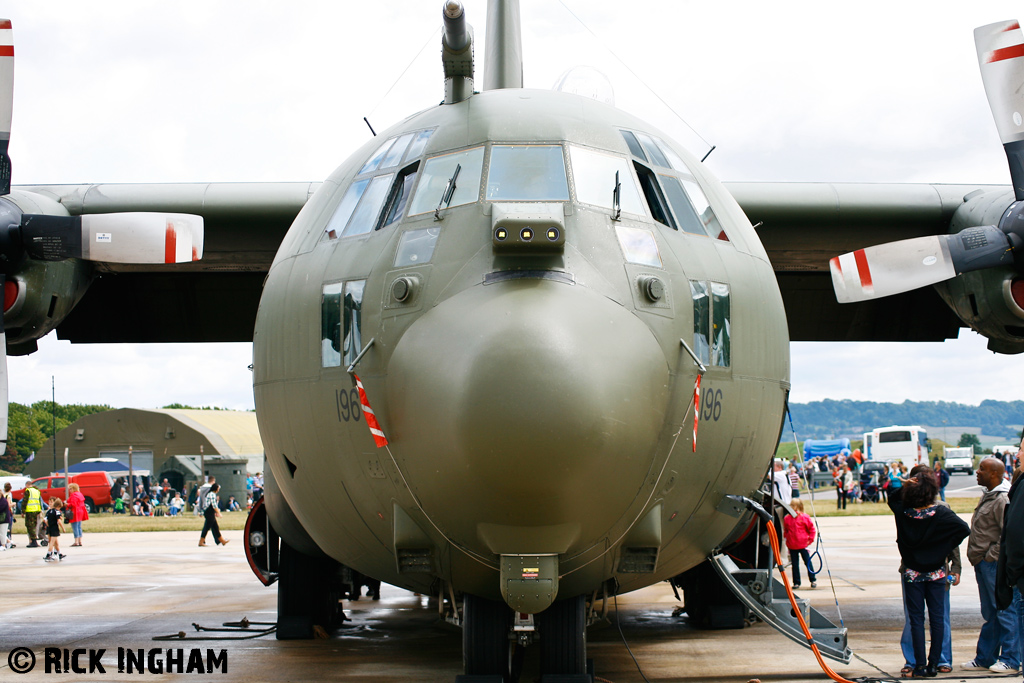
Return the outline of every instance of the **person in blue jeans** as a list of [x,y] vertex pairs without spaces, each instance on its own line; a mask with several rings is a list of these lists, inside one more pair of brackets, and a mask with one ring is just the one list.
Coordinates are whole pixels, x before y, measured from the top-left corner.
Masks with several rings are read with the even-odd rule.
[[[901,581],[903,589],[905,613],[910,632],[915,665],[911,672],[903,673],[904,677],[923,678],[936,676],[942,654],[942,647],[945,640],[945,604],[949,582],[946,567],[946,560],[950,554],[970,533],[969,526],[948,507],[937,504],[938,482],[934,472],[927,467],[913,476],[902,480],[902,486],[890,494],[888,504],[893,513],[897,534],[897,543],[903,567]],[[927,652],[924,625],[927,610],[931,642]]]
[[1024,662],[1024,600],[1021,595],[1024,590],[1024,494],[1019,491],[1024,480],[1024,466],[1021,461],[1024,457],[1024,442],[1013,460],[1012,485],[1008,494],[1008,504],[1004,512],[1004,516],[1000,552],[997,567],[996,592],[996,607],[1007,608],[1013,615],[1018,637],[1019,657]]
[[966,670],[987,669],[994,673],[1017,673],[1020,668],[1020,657],[1017,616],[1013,609],[1000,610],[997,606],[996,581],[1004,516],[1008,501],[1009,482],[1004,481],[1005,466],[1000,459],[989,457],[981,461],[977,471],[977,481],[985,490],[973,514],[967,552],[968,559],[974,567],[979,590],[981,613],[984,621],[978,640],[975,658],[961,666]]
[[[942,643],[941,654],[937,667],[937,673],[950,673],[952,669],[952,651],[950,621],[950,587],[959,585],[962,571],[962,562],[959,547],[954,547],[946,559],[945,569],[947,576],[947,583],[943,596],[944,637]],[[911,675],[916,666],[916,661],[913,649],[909,616],[906,607],[906,596],[904,591],[904,609],[905,623],[900,643],[905,660],[905,664],[901,672],[904,677]],[[924,465],[918,465],[910,470],[910,476],[914,476],[923,470],[929,469]],[[901,577],[905,570],[905,566],[900,566]],[[944,501],[937,504],[949,507]]]

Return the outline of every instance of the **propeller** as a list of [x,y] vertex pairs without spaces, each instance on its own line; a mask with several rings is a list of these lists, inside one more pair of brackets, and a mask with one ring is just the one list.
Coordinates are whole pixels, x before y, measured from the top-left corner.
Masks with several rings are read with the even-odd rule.
[[[75,216],[59,216],[22,213],[14,201],[0,201],[0,285],[28,260],[52,262],[74,258],[87,261],[126,264],[174,264],[201,260],[203,254],[204,225],[202,216],[176,213],[129,212]],[[11,162],[8,154],[13,106],[14,49],[11,21],[0,19],[0,199],[11,193]],[[0,439],[0,454],[5,453],[8,431],[8,380],[3,308],[0,304]]]
[[980,69],[990,106],[1008,161],[1016,200],[1004,213],[998,225],[970,227],[956,234],[927,236],[881,244],[841,255],[830,260],[830,269],[838,303],[848,303],[869,300],[900,293],[938,283],[964,273],[1011,264],[1020,259],[1024,242],[1024,35],[1017,21],[1004,21],[977,28],[974,33]]

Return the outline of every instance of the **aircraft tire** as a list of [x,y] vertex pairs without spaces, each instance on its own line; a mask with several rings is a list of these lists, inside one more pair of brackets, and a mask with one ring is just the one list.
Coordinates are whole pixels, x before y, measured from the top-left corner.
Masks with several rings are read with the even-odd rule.
[[504,603],[485,599],[466,593],[463,603],[463,648],[464,670],[466,675],[501,675],[504,681],[509,681],[510,665],[510,642],[508,637],[511,620],[511,611]]
[[553,603],[550,607],[536,615],[541,647],[541,675],[556,674],[586,674],[586,609],[585,596],[580,595],[575,597]]
[[341,565],[330,558],[310,557],[298,552],[282,540],[280,550],[278,585],[278,615],[276,636],[278,640],[314,639],[314,627],[319,626],[328,631],[336,627],[344,618],[340,602],[342,596],[339,575]]

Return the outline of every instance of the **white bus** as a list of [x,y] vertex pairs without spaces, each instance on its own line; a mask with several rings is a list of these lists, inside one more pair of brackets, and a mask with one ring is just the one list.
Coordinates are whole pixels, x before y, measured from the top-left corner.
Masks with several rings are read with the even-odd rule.
[[871,460],[887,462],[901,461],[909,468],[919,464],[928,464],[928,447],[926,430],[919,426],[891,426],[875,429],[869,433],[865,433],[865,444],[868,444],[866,457]]

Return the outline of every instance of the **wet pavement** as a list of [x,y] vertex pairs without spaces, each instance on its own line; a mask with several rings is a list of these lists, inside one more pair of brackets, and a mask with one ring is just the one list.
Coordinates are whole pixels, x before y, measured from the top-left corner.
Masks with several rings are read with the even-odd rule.
[[[225,547],[196,547],[196,532],[87,534],[82,548],[65,548],[66,560],[58,564],[43,562],[44,549],[25,549],[23,536],[17,548],[0,555],[0,681],[188,680],[211,668],[204,680],[237,681],[452,681],[461,670],[461,633],[438,620],[435,601],[384,585],[380,602],[365,599],[345,604],[351,621],[327,640],[277,641],[271,634],[244,640],[191,640],[202,635],[191,624],[212,627],[240,619],[273,622],[276,609],[276,588],[264,588],[251,574],[242,554],[240,530],[224,534],[234,542]],[[614,683],[642,681],[637,665],[649,681],[793,681],[826,680],[811,653],[763,624],[733,631],[699,631],[671,613],[678,605],[670,587],[664,583],[621,597],[609,612],[610,623],[590,628],[588,652],[599,678]],[[903,621],[893,523],[887,516],[820,519],[829,573],[819,575],[818,589],[800,591],[817,608],[838,622],[837,600],[856,657],[847,665],[828,663],[845,678],[898,676],[903,663],[898,644]],[[971,659],[981,621],[973,572],[968,569],[961,584],[953,589],[951,605],[955,665]],[[45,648],[106,650],[100,660],[106,673],[44,674],[45,652]],[[193,673],[118,673],[118,648],[149,651],[159,647],[153,665],[183,657],[179,667]],[[16,675],[7,656],[17,648],[28,648],[37,657],[36,667],[25,675]],[[936,680],[1005,680],[1014,676],[976,676],[957,670]],[[537,681],[536,654],[528,649],[522,681]],[[188,640],[154,641],[155,637],[185,632]],[[616,619],[638,664],[634,664],[616,625]],[[236,638],[238,634],[207,632],[211,637]],[[88,670],[88,654],[81,656],[80,667]],[[13,658],[16,667],[28,659],[24,655]],[[192,660],[191,649],[198,648],[198,659]]]

